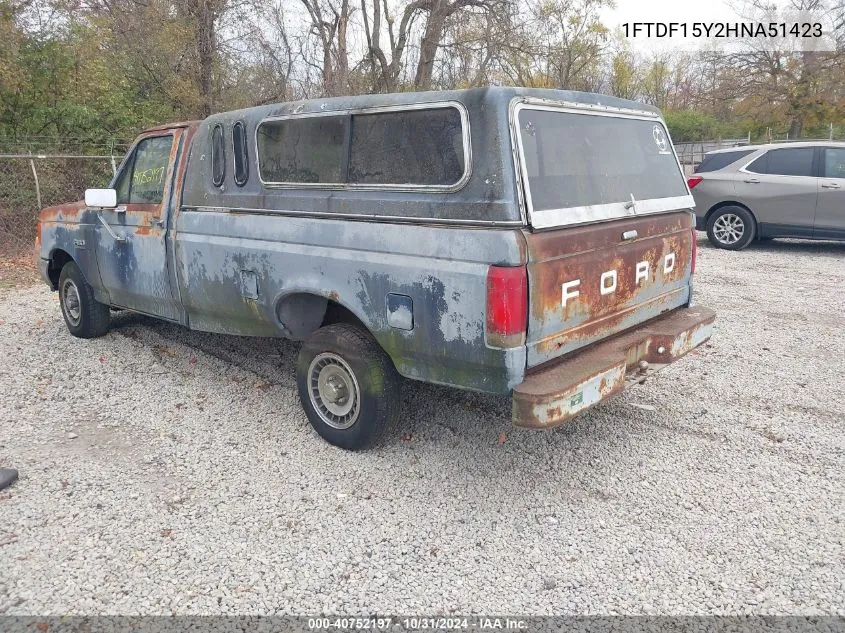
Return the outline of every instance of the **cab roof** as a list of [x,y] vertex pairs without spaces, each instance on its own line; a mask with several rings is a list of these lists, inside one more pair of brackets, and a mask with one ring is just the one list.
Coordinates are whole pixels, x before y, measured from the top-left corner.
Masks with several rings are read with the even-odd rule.
[[508,104],[513,98],[522,97],[641,111],[660,115],[658,108],[638,102],[600,94],[575,91],[514,87],[485,87],[448,91],[407,92],[384,94],[371,94],[302,100],[258,106],[235,111],[213,114],[204,120],[208,123],[215,123],[217,119],[228,120],[245,119],[254,121],[269,117],[293,114],[373,108],[453,101],[466,104]]

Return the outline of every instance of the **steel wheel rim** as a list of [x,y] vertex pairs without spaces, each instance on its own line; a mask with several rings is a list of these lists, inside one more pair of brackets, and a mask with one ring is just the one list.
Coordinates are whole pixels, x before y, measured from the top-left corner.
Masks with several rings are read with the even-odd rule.
[[62,289],[62,304],[64,308],[65,314],[73,326],[78,326],[81,318],[81,301],[78,289],[76,285],[71,279],[67,279],[63,284]]
[[745,225],[743,220],[738,215],[731,213],[727,213],[718,217],[713,224],[713,233],[717,240],[725,244],[735,244],[741,239],[745,231]]
[[360,390],[353,371],[345,360],[336,354],[325,352],[316,356],[310,364],[308,374],[310,402],[324,423],[333,428],[341,430],[347,429],[356,423],[360,413]]

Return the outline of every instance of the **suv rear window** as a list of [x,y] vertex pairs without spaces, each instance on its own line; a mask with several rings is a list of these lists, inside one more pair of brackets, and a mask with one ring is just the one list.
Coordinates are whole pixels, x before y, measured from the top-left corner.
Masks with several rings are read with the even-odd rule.
[[750,155],[757,150],[752,149],[750,150],[742,150],[709,154],[705,155],[703,161],[694,169],[695,173],[701,173],[710,172],[722,169],[746,156]]
[[746,167],[746,171],[762,174],[796,176],[812,176],[812,167],[814,150],[811,146],[807,148],[791,148],[770,150]]
[[[566,209],[615,203],[629,203],[632,199],[639,201],[687,196],[688,190],[664,126],[660,121],[529,108],[519,109],[518,120],[523,156],[523,169],[528,181],[531,211]],[[600,219],[591,211],[591,217],[580,220]]]
[[458,109],[450,106],[437,106],[428,108],[371,113],[297,117],[261,122],[257,132],[257,150],[261,180],[266,184],[303,184],[414,187],[420,186],[451,187],[461,182],[467,167],[467,155],[462,118]]

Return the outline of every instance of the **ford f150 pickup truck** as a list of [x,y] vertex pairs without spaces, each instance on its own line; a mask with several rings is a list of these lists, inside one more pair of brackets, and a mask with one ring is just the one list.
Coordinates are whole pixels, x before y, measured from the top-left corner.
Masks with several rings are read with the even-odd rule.
[[715,313],[690,304],[696,253],[694,204],[659,111],[637,103],[594,94],[515,87],[333,98],[256,107],[150,129],[138,136],[108,188],[87,190],[85,200],[42,210],[37,240],[42,277],[59,294],[62,313],[71,335],[94,338],[108,331],[111,308],[128,309],[204,331],[302,340],[296,378],[302,406],[313,427],[327,441],[350,450],[373,445],[395,421],[400,377],[512,396],[515,425],[552,428],[684,355],[710,337]]

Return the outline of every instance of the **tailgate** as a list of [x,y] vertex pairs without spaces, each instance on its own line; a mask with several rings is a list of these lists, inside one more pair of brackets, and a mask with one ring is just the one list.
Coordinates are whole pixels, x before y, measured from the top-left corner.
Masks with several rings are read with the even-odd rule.
[[535,233],[525,231],[528,254],[529,318],[527,334],[528,366],[533,367],[639,324],[689,302],[694,220],[690,211],[680,211]]
[[529,281],[528,366],[533,367],[634,326],[689,302],[694,216],[687,210],[695,206],[659,112],[524,100],[513,106],[511,123],[518,152],[518,170],[530,230],[526,230]]

